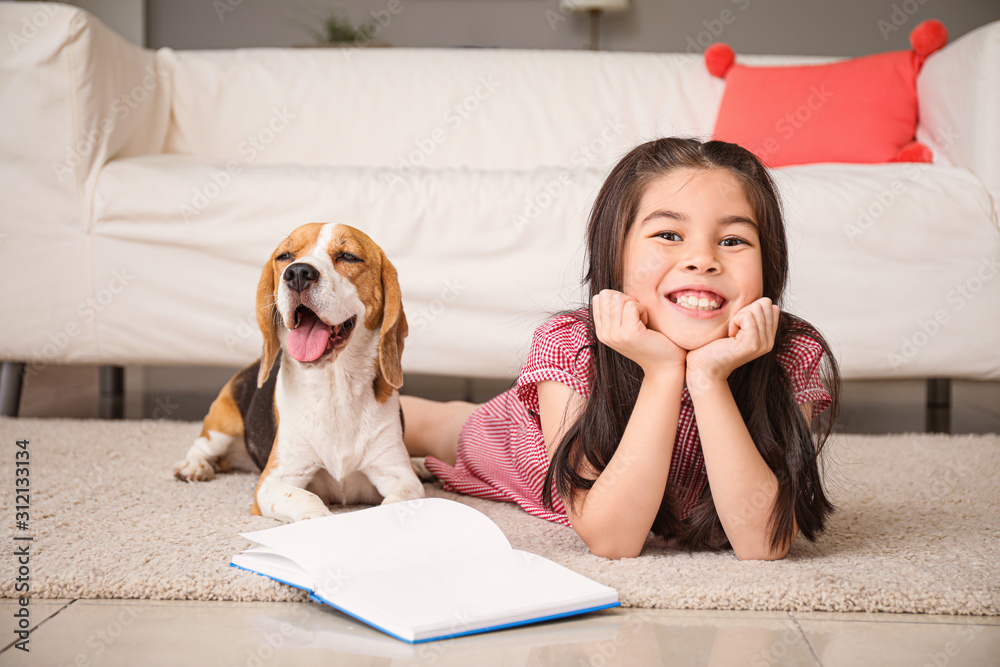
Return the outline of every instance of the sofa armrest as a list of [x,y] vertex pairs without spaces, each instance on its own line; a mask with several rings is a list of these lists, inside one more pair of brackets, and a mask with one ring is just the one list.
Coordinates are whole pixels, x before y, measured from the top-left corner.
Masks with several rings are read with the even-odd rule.
[[1,206],[6,220],[21,225],[44,220],[46,224],[73,225],[87,231],[91,197],[100,168],[113,158],[161,152],[169,119],[169,80],[157,67],[154,53],[129,43],[87,12],[64,4],[17,2],[0,4],[0,94],[6,122],[0,126],[0,151],[5,156],[0,167],[0,180],[16,195],[17,203],[5,196]]
[[929,145],[935,151],[935,160],[970,169],[984,182],[996,202],[1000,202],[1000,125],[997,120],[1000,116],[1000,20],[981,27],[963,36],[940,51],[928,57],[918,78],[919,120],[917,139]]
[[50,363],[71,363],[103,360],[97,332],[96,314],[116,292],[106,284],[95,284],[94,261],[88,238],[91,227],[91,204],[101,167],[114,158],[162,151],[169,115],[169,82],[157,71],[154,53],[128,43],[88,13],[69,6],[54,3],[0,2],[0,102],[4,122],[0,124],[0,282],[10,287],[4,297],[5,316],[0,321],[0,359],[29,362],[26,379]]

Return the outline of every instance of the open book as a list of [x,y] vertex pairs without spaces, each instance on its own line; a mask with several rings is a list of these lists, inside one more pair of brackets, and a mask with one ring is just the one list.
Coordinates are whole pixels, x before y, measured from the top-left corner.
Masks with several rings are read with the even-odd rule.
[[414,643],[472,634],[619,606],[616,591],[542,557],[513,549],[499,528],[483,514],[463,504],[440,498],[427,498],[379,506],[240,534],[261,545],[234,556],[230,564],[308,591],[312,599],[331,606],[398,639]]

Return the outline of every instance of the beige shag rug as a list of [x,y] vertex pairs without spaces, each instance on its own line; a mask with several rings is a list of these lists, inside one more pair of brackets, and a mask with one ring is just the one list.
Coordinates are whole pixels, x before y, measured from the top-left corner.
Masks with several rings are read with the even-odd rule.
[[[740,562],[730,553],[687,553],[668,549],[651,539],[639,558],[613,561],[593,556],[572,530],[530,516],[515,505],[459,496],[428,483],[427,494],[464,502],[492,517],[515,547],[537,553],[617,589],[623,606],[698,609],[862,611],[1000,615],[1000,436],[910,435],[835,437],[827,454],[828,489],[839,509],[817,544],[798,537],[787,559],[776,562]],[[15,535],[30,535],[31,595],[48,598],[129,598],[221,600],[306,600],[303,592],[227,565],[232,555],[252,545],[238,533],[278,525],[274,520],[248,515],[256,474],[245,472],[226,473],[207,483],[179,483],[170,470],[198,434],[201,424],[161,421],[36,420],[0,418],[0,439],[5,459],[0,465],[0,510],[5,555],[0,560],[0,596],[14,597],[18,564],[12,554]],[[30,464],[30,518],[27,532],[15,529],[15,442],[27,438]]]

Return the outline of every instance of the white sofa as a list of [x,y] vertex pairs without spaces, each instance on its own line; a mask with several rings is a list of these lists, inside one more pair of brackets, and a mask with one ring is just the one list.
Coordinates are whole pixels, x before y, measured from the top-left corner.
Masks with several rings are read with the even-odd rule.
[[[398,268],[410,330],[403,359],[405,371],[488,377],[516,376],[535,326],[553,311],[576,305],[581,297],[583,234],[590,206],[608,168],[635,143],[665,134],[709,137],[725,85],[707,73],[700,55],[523,50],[350,49],[140,50],[82,10],[49,3],[0,4],[0,188],[0,278],[4,284],[0,358],[37,368],[51,363],[242,365],[260,355],[253,302],[261,265],[287,232],[306,221],[335,221],[357,226],[375,238]],[[1000,378],[1000,278],[996,276],[1000,241],[995,203],[1000,189],[1000,22],[969,33],[929,58],[919,78],[920,138],[934,149],[935,164],[816,164],[776,170],[789,226],[792,272],[787,308],[814,323],[833,342],[846,378]],[[822,62],[829,58],[741,57],[742,62],[768,64]]]

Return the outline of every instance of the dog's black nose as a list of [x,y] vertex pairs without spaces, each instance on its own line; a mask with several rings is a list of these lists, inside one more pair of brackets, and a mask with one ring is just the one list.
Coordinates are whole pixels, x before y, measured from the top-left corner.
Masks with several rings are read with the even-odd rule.
[[287,267],[283,274],[283,278],[290,288],[296,292],[301,292],[308,287],[319,278],[319,271],[312,265],[305,263],[296,263]]

